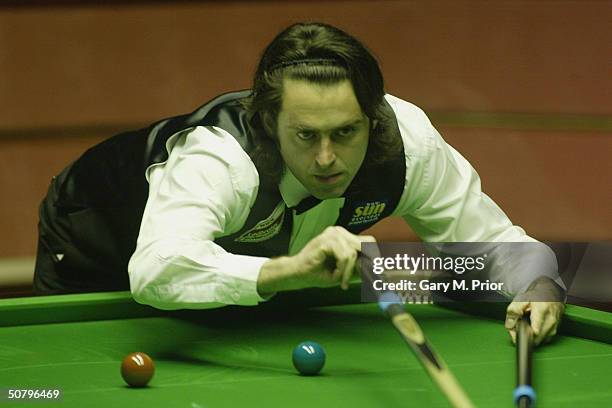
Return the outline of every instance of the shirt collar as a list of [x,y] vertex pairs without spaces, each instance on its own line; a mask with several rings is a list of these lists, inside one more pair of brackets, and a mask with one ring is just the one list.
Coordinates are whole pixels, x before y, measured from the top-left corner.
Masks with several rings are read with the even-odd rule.
[[300,203],[304,199],[312,195],[303,185],[302,185],[288,168],[286,168],[281,178],[279,186],[279,190],[284,202],[289,208],[294,207]]

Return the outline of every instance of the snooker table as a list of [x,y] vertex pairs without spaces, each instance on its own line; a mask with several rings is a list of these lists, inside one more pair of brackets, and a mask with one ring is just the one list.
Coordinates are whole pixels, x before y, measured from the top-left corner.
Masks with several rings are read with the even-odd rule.
[[[8,299],[0,300],[0,407],[175,407],[198,408],[247,406],[260,407],[445,407],[449,405],[391,324],[375,304],[359,303],[359,289],[346,291],[331,289],[284,293],[257,307],[232,307],[195,311],[161,311],[135,303],[127,292],[78,294]],[[427,304],[405,306],[415,317],[433,345],[478,407],[512,407],[512,393],[515,383],[515,351],[503,326],[503,304],[458,304],[443,306]],[[534,354],[534,386],[538,394],[537,407],[612,407],[612,313],[568,305],[560,335],[551,344],[537,348]],[[118,372],[123,357],[134,350],[148,353],[155,361],[156,373],[148,387],[140,389],[128,388]],[[327,361],[321,375],[312,377],[299,376],[291,365],[292,348],[304,339],[318,341],[327,351]],[[42,389],[61,389],[62,395],[57,401],[7,400],[8,389]]]

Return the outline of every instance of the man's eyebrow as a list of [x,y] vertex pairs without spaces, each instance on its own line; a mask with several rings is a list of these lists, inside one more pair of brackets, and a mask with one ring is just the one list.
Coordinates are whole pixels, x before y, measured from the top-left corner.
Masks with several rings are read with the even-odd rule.
[[365,116],[354,120],[350,120],[344,123],[340,124],[337,128],[342,128],[350,126],[358,125],[359,124],[365,120]]
[[318,130],[315,128],[307,125],[301,124],[293,124],[288,126],[290,129],[299,130]]
[[[364,117],[357,119],[352,119],[343,123],[340,124],[332,129],[333,130],[343,128],[350,126],[353,126],[359,124],[364,121]],[[294,124],[287,126],[291,129],[303,131],[313,131],[320,130],[315,127],[309,126],[310,125],[301,124],[297,123],[299,124]]]

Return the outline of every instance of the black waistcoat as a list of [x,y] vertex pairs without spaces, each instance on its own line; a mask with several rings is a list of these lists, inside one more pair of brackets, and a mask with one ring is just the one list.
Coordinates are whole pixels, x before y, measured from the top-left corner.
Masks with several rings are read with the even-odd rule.
[[[135,248],[141,220],[148,195],[148,184],[144,176],[148,166],[168,160],[166,141],[175,133],[197,126],[218,126],[233,136],[248,154],[253,148],[252,133],[246,119],[246,113],[239,101],[250,94],[249,90],[222,95],[205,104],[192,113],[163,120],[143,129],[119,134],[89,149],[63,173],[54,205],[64,214],[69,213],[73,219],[73,245],[99,259],[104,258],[109,265],[125,271],[130,257]],[[342,226],[354,233],[359,233],[390,214],[396,208],[404,187],[406,170],[403,151],[398,151],[396,157],[377,167],[362,167],[345,194],[345,205],[340,211],[336,225]],[[218,238],[214,241],[231,253],[269,257],[287,254],[292,224],[292,211],[285,208],[277,186],[261,176],[259,191],[254,205],[243,228],[235,234]],[[397,128],[396,137],[401,137]]]

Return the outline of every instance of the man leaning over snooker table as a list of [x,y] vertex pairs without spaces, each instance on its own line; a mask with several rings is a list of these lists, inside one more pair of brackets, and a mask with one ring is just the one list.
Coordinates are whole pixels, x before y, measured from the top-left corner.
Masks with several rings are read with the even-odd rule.
[[[257,68],[252,90],[221,95],[192,113],[156,122],[148,128],[119,134],[88,150],[53,179],[40,209],[39,240],[34,287],[40,293],[130,290],[136,301],[162,309],[200,309],[231,305],[257,305],[277,292],[338,285],[346,289],[357,268],[356,258],[363,242],[374,242],[373,236],[357,235],[385,216],[401,216],[425,242],[537,242],[514,224],[480,188],[480,179],[470,164],[439,135],[421,109],[384,91],[382,75],[378,63],[359,41],[335,27],[317,23],[299,23],[286,28],[266,48]],[[507,292],[517,296],[507,309],[506,326],[514,340],[515,321],[529,310],[536,344],[553,337],[564,308],[562,301],[524,302],[531,291],[560,292],[553,273],[517,267],[505,275]],[[364,221],[352,217],[356,207],[368,202],[385,209]],[[542,249],[543,256],[554,257],[551,250]]]

